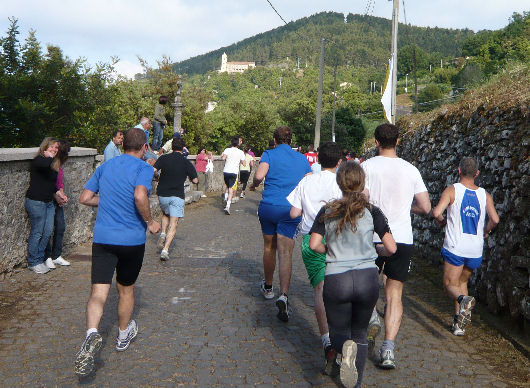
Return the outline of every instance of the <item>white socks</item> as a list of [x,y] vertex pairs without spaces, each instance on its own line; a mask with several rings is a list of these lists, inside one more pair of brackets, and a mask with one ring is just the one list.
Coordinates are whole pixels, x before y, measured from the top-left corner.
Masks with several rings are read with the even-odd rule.
[[121,340],[125,340],[127,337],[129,331],[129,327],[128,327],[124,330],[119,329],[119,339]]
[[226,193],[225,192],[224,197],[225,203],[228,199],[228,193]]
[[88,338],[89,335],[93,333],[97,333],[98,332],[97,328],[91,328],[87,330],[86,334],[86,338]]
[[331,346],[331,340],[330,342],[329,332],[321,336],[321,339],[324,350],[325,349],[329,346]]

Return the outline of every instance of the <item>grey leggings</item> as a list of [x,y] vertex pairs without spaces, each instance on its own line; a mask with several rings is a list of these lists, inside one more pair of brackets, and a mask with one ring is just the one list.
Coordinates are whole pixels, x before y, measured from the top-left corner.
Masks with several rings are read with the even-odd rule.
[[325,276],[323,295],[331,342],[333,347],[338,353],[342,353],[342,346],[346,340],[351,339],[356,343],[358,348],[356,362],[356,366],[359,377],[356,387],[361,385],[363,373],[368,351],[367,346],[367,329],[371,315],[379,295],[378,268],[367,268],[369,269],[352,270],[342,273]]

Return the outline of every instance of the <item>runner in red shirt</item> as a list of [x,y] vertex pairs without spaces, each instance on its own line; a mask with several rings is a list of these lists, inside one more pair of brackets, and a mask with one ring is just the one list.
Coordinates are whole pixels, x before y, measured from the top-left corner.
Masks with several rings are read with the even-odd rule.
[[318,155],[315,151],[314,153],[314,149],[313,145],[309,145],[308,148],[308,152],[304,154],[306,157],[310,165],[311,167],[313,163],[318,162]]

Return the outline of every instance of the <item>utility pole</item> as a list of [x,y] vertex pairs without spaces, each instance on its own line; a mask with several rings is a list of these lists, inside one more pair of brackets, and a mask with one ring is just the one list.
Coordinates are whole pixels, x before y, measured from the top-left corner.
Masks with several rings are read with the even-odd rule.
[[413,66],[414,73],[415,97],[415,111],[418,112],[418,102],[417,83],[416,64],[416,52],[415,47],[414,45],[413,52]]
[[333,101],[333,105],[332,124],[332,142],[335,142],[335,116],[336,96],[336,78],[337,66],[335,63],[334,72],[334,84]]
[[398,26],[399,4],[399,0],[393,0],[392,26],[392,61],[393,65],[392,74],[392,84],[391,107],[391,120],[392,124],[395,124],[396,106],[396,98],[397,76],[397,48]]
[[321,43],[320,61],[319,76],[318,92],[317,99],[317,107],[315,129],[314,144],[314,148],[318,149],[320,141],[320,131],[321,123],[322,103],[323,82],[324,60],[324,48],[325,38],[322,38]]

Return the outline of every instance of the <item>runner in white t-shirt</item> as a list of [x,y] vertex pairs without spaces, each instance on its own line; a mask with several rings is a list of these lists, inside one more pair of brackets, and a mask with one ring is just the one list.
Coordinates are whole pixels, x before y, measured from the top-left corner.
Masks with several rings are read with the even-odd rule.
[[[471,321],[471,311],[476,303],[474,297],[468,295],[467,283],[472,272],[481,265],[484,240],[499,221],[492,197],[484,189],[477,186],[474,181],[479,173],[477,162],[472,158],[467,157],[462,159],[458,170],[460,182],[446,188],[442,194],[439,203],[433,210],[433,216],[440,227],[445,225],[445,239],[441,253],[444,260],[444,276],[443,281],[446,292],[455,304],[455,314],[452,327],[453,334],[459,336],[464,335],[465,325]],[[443,213],[447,207],[447,219],[443,219]],[[487,224],[485,220],[486,214],[488,218]]]
[[222,160],[225,160],[225,165],[223,170],[224,180],[226,186],[225,193],[226,206],[224,210],[226,214],[230,215],[230,206],[234,192],[233,187],[236,182],[239,171],[240,164],[244,166],[246,165],[244,152],[238,148],[240,138],[237,136],[232,139],[231,143],[232,147],[225,149],[222,154]]
[[[385,314],[385,338],[380,351],[381,367],[387,369],[395,369],[394,354],[394,342],[400,327],[403,311],[402,298],[403,283],[407,280],[413,248],[413,239],[410,213],[421,214],[428,214],[431,209],[431,205],[428,193],[419,171],[416,167],[397,156],[396,149],[399,133],[398,128],[391,124],[383,124],[377,127],[374,134],[379,155],[363,162],[361,165],[366,174],[365,191],[370,203],[380,208],[387,218],[393,236],[397,244],[397,250],[395,254],[389,257],[379,257],[376,262],[379,268],[387,277],[385,288],[386,305]],[[371,346],[375,343],[375,339],[381,328],[375,309],[368,330],[368,339]],[[378,236],[374,234],[374,242],[380,242]]]
[[319,149],[318,158],[322,166],[322,171],[318,174],[312,174],[305,176],[288,196],[287,199],[291,205],[290,215],[292,219],[302,216],[302,220],[299,228],[302,235],[301,251],[303,260],[307,271],[309,280],[314,290],[314,308],[324,350],[326,361],[325,371],[330,375],[335,354],[330,341],[326,315],[323,299],[323,290],[326,262],[326,255],[315,252],[309,248],[310,231],[315,220],[315,216],[325,204],[333,200],[342,198],[342,193],[336,181],[335,172],[341,162],[341,148],[335,143],[329,142],[322,145]]

